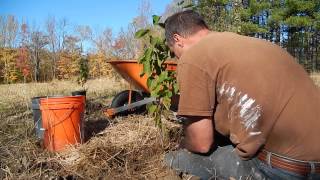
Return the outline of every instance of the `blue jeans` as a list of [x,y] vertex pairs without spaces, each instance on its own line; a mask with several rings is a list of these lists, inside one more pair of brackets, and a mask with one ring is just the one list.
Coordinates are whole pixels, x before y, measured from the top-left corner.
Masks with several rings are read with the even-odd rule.
[[176,170],[176,171],[191,174],[199,177],[202,179],[246,179],[263,180],[267,179],[284,180],[290,180],[313,179],[320,179],[320,174],[311,174],[306,177],[301,176],[297,174],[280,169],[270,167],[266,164],[256,158],[249,160],[245,161],[240,159],[238,155],[234,151],[233,146],[229,145],[228,146],[218,147],[214,152],[207,156],[192,153],[184,149],[181,149],[177,151],[173,151],[166,154],[164,161],[165,161],[166,165]]

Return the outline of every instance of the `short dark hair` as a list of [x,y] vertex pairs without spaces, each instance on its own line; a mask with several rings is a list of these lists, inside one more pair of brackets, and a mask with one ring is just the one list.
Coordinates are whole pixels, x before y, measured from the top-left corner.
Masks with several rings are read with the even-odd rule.
[[187,37],[196,33],[197,32],[202,29],[208,29],[208,27],[201,15],[196,12],[192,10],[187,10],[185,11],[179,12],[174,14],[166,19],[165,24],[165,35],[167,43],[169,46],[173,45],[174,41],[173,36],[174,34],[178,34],[184,37]]

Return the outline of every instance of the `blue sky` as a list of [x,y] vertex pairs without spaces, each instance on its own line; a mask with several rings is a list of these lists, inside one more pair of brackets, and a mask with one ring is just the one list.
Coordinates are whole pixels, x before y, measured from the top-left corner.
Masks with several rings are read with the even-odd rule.
[[[19,21],[23,20],[31,24],[35,23],[39,26],[43,25],[48,16],[54,16],[56,19],[67,18],[70,23],[80,25],[88,25],[94,28],[103,28],[108,27],[112,28],[115,33],[119,31],[121,27],[126,28],[133,18],[138,15],[138,9],[142,2],[141,0],[0,0],[0,15],[13,15],[17,17]],[[150,0],[153,14],[162,14],[165,10],[166,7],[172,0]]]

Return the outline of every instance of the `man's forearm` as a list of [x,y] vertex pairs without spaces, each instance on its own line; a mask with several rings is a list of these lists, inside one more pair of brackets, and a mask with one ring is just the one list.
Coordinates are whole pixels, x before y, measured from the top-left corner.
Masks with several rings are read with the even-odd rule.
[[202,150],[198,147],[200,146],[194,145],[192,142],[191,144],[189,139],[188,141],[188,139],[184,137],[180,142],[180,148],[182,148],[186,149],[191,152],[200,153],[206,153],[207,149],[204,149]]
[[190,119],[189,117],[188,121],[192,123],[185,123],[183,129],[184,127],[184,137],[181,142],[181,147],[185,148],[190,151],[194,152],[203,153],[207,153],[210,149],[213,143],[214,137],[212,121],[211,119],[206,118],[194,119],[196,118]]

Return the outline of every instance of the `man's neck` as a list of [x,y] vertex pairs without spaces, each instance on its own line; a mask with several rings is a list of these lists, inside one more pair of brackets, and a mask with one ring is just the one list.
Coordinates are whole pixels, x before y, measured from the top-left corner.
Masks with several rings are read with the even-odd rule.
[[210,33],[211,31],[207,29],[202,29],[204,30],[201,30],[196,33],[188,38],[188,42],[189,40],[188,44],[187,42],[188,46],[186,46],[186,50],[190,48],[191,47],[196,44]]

